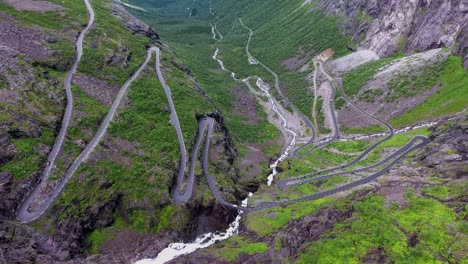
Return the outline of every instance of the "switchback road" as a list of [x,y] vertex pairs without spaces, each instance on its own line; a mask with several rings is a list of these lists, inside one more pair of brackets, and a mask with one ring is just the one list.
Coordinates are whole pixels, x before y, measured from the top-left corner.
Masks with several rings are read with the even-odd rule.
[[48,157],[46,166],[40,178],[39,183],[20,205],[17,212],[17,219],[22,222],[29,222],[39,217],[45,210],[48,206],[44,209],[41,208],[34,213],[29,213],[27,210],[36,196],[42,188],[42,186],[48,179],[51,171],[55,164],[56,159],[63,146],[72,114],[73,112],[73,94],[71,88],[71,82],[73,77],[76,72],[82,56],[83,51],[82,46],[84,37],[94,23],[94,12],[88,0],[83,0],[89,13],[89,18],[87,26],[81,31],[76,42],[76,53],[77,51],[76,59],[71,69],[66,76],[64,83],[67,101],[66,107],[62,121],[60,130],[53,147]]
[[[285,188],[341,175],[352,174],[369,171],[371,174],[353,182],[325,191],[286,201],[261,202],[257,207],[242,207],[225,201],[219,191],[215,178],[209,174],[209,158],[210,140],[216,120],[209,117],[199,119],[198,137],[193,148],[190,170],[187,175],[186,169],[187,165],[187,153],[184,140],[177,113],[174,105],[170,88],[166,83],[161,70],[160,58],[162,53],[158,47],[150,47],[147,52],[147,57],[143,63],[121,88],[111,108],[94,137],[69,168],[64,173],[60,182],[52,191],[48,198],[34,211],[29,211],[30,206],[43,188],[53,167],[58,154],[62,148],[73,109],[73,96],[71,92],[71,79],[76,71],[82,55],[82,45],[84,36],[94,22],[94,12],[88,1],[84,0],[90,15],[89,23],[80,34],[76,43],[77,53],[77,59],[65,80],[65,86],[67,93],[67,105],[61,129],[52,151],[48,158],[48,163],[39,182],[20,205],[16,213],[17,220],[21,222],[29,222],[38,218],[46,211],[62,192],[68,182],[80,166],[103,138],[128,88],[147,66],[154,52],[156,54],[155,63],[156,74],[165,92],[170,109],[170,121],[176,131],[179,144],[180,158],[175,187],[171,195],[176,202],[186,202],[191,198],[195,181],[195,168],[198,158],[199,150],[204,138],[205,140],[202,156],[202,168],[209,186],[215,197],[220,203],[233,208],[245,211],[255,211],[295,202],[319,198],[337,193],[370,182],[383,175],[393,166],[409,153],[426,145],[429,141],[426,137],[417,136],[404,146],[390,155],[373,165],[348,171],[343,170],[355,164],[366,156],[380,144],[393,136],[393,128],[385,122],[379,120],[356,107],[345,95],[341,85],[326,74],[321,63],[320,68],[329,79],[329,83],[333,98],[336,87],[343,98],[360,113],[369,117],[387,127],[390,132],[388,136],[370,147],[355,159],[349,163],[325,170],[285,180],[279,182],[279,188]],[[314,134],[310,142],[315,138],[315,129],[311,122],[295,108],[281,92],[278,75],[265,65],[252,56],[249,51],[249,45],[254,32],[244,25],[240,18],[239,23],[250,31],[249,40],[246,48],[246,52],[251,60],[259,64],[272,74],[275,79],[275,87],[283,100],[302,116],[303,120],[312,130]],[[293,134],[293,140],[279,160],[286,158],[291,146],[295,144],[295,132],[287,128],[287,121],[283,116],[282,125],[287,132]],[[337,120],[333,118],[336,133],[331,141],[336,140],[339,136]],[[267,88],[262,88],[261,79],[257,78],[257,84],[264,94],[269,95]],[[333,100],[330,100],[330,108],[334,109]],[[324,145],[316,145],[310,151]],[[187,182],[183,184],[187,177]]]

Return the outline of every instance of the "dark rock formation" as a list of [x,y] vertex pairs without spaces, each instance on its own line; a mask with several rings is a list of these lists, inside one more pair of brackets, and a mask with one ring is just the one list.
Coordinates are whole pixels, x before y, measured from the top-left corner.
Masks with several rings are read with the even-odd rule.
[[216,130],[223,134],[223,140],[225,151],[225,153],[228,158],[228,162],[232,165],[234,161],[237,156],[237,150],[234,145],[233,141],[231,137],[228,129],[225,123],[223,115],[220,113],[215,113],[208,115],[211,117],[215,119],[216,121]]
[[10,138],[9,134],[5,133],[0,133],[0,149],[2,150],[0,153],[0,166],[4,165],[5,164],[15,157],[15,153],[15,146],[10,144]]
[[[55,220],[56,223],[45,223],[53,226],[54,233],[41,233],[29,226],[16,223],[14,219],[4,220],[0,220],[0,250],[3,250],[3,259],[8,263],[35,263],[34,261],[41,263],[53,263],[62,262],[73,258],[82,253],[83,248],[86,248],[84,237],[92,230],[101,228],[113,222],[112,213],[118,202],[118,195],[113,200],[87,208],[82,218],[77,218],[66,221]],[[7,213],[3,210],[0,212],[2,217],[6,217]],[[61,207],[55,207],[52,211],[59,211]],[[79,264],[80,259],[78,256],[74,261]],[[14,209],[9,212],[14,214]]]
[[[332,208],[324,208],[313,214],[289,222],[287,226],[277,233],[266,237],[259,238],[252,234],[248,233],[242,234],[258,242],[263,242],[270,245],[270,250],[263,253],[250,256],[246,253],[238,255],[234,263],[289,263],[287,260],[295,259],[304,244],[314,241],[319,240],[326,231],[334,227],[335,224],[347,218],[351,217],[352,213],[352,209],[346,210],[339,210]],[[206,253],[198,251],[187,256],[182,256],[169,263],[226,263]],[[275,245],[279,239],[281,242],[280,250],[274,250]]]
[[332,14],[344,17],[343,27],[347,33],[351,33],[354,41],[360,44],[364,48],[374,50],[379,56],[389,56],[395,54],[398,50],[402,49],[407,53],[419,52],[442,47],[448,48],[454,46],[453,53],[464,57],[464,66],[468,68],[468,2],[464,0],[437,1],[423,0],[410,1],[406,0],[387,0],[383,1],[367,0],[318,0],[318,7],[327,14]]
[[113,2],[112,10],[113,14],[117,16],[122,19],[123,23],[135,34],[146,37],[158,43],[162,44],[160,37],[154,29],[145,23],[131,15],[118,1]]
[[445,178],[451,178],[455,179],[466,178],[468,174],[468,115],[465,114],[458,117],[453,121],[449,121],[435,128],[431,137],[432,143],[424,154],[420,159],[423,164],[428,167],[434,169],[436,173]]

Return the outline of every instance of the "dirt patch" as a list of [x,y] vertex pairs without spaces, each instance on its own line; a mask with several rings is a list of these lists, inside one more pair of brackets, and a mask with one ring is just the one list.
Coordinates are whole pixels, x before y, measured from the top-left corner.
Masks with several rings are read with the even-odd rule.
[[335,115],[335,111],[334,110],[330,108],[330,104],[329,103],[332,98],[331,97],[332,91],[330,87],[327,83],[322,83],[322,84],[318,90],[318,96],[322,97],[323,99],[322,110],[321,108],[322,113],[324,113],[325,118],[324,127],[328,129],[333,133],[334,133],[335,128],[333,122],[333,115]]
[[[107,255],[114,260],[118,259],[123,261],[120,263],[132,263],[140,259],[151,257],[155,257],[155,253],[160,251],[177,239],[173,233],[164,232],[157,234],[141,234],[124,229],[116,229],[111,233],[115,235],[114,239],[104,242],[98,251],[103,255]],[[89,261],[92,263],[98,263],[98,262]],[[106,262],[99,262],[104,263]]]
[[[432,89],[426,90],[415,96],[411,97],[400,97],[399,99],[392,102],[386,102],[385,98],[387,94],[387,84],[379,82],[377,79],[369,82],[367,86],[372,87],[379,85],[383,91],[381,96],[374,99],[374,102],[369,102],[355,101],[354,104],[364,111],[381,120],[387,121],[392,118],[403,114],[409,111],[418,105],[426,101],[428,97],[438,91],[441,85],[435,85]],[[348,105],[339,110],[338,115],[338,122],[344,126],[353,128],[360,127],[366,127],[375,123],[370,119],[359,113]]]
[[63,6],[45,1],[35,0],[0,0],[0,1],[8,4],[14,7],[16,10],[21,11],[36,11],[40,12],[49,11],[60,10],[64,9]]
[[372,248],[361,260],[362,263],[391,263],[391,261],[385,252],[384,248],[380,247],[378,248]]
[[128,169],[131,169],[133,164],[133,159],[125,156],[120,155],[120,153],[111,150],[107,150],[102,152],[101,152],[98,159],[99,160],[113,161],[114,163],[119,164]]
[[[342,108],[336,112],[337,114],[337,120],[339,125],[344,127],[351,128],[367,127],[380,124],[375,121],[359,112],[353,107],[347,105]],[[377,103],[367,105],[367,110],[371,109],[377,109],[380,105]],[[359,108],[362,105],[357,104]],[[364,108],[363,110],[367,112]]]
[[[17,55],[22,55],[26,58],[38,59],[45,60],[49,58],[51,52],[42,45],[45,39],[42,31],[38,29],[34,28],[30,28],[18,26],[12,23],[4,21],[0,21],[0,50],[2,53],[2,59],[10,54]],[[5,61],[2,61],[1,65],[5,63]]]
[[327,69],[332,75],[336,75],[340,76],[347,72],[352,70],[368,62],[379,59],[379,57],[374,51],[366,50],[360,50],[343,57],[331,61],[325,65]]
[[[449,53],[441,49],[438,49],[395,60],[380,69],[380,71],[364,86],[360,90],[353,100],[354,104],[366,112],[382,120],[386,121],[394,117],[404,114],[425,101],[431,95],[439,91],[440,85],[435,85],[434,87],[421,91],[418,95],[407,97],[402,96],[391,101],[386,100],[391,92],[388,86],[389,82],[395,78],[399,78],[399,75],[411,72],[417,72],[428,65],[433,65],[443,62],[447,57]],[[338,111],[339,123],[346,127],[363,127],[371,125],[363,119],[361,114],[356,115],[356,112],[350,106],[346,106]],[[342,86],[346,91],[346,82]]]
[[112,138],[107,139],[103,145],[103,147],[101,151],[91,154],[92,160],[109,160],[121,165],[127,168],[131,168],[133,164],[133,159],[125,155],[124,153],[130,153],[134,155],[144,155],[143,151],[136,148],[132,142],[119,138]]
[[110,144],[116,148],[119,152],[121,152],[125,151],[135,155],[144,155],[144,151],[138,149],[136,145],[138,143],[133,143],[127,140],[117,137],[115,138],[110,139]]
[[81,74],[77,74],[73,79],[73,83],[77,85],[81,89],[88,95],[95,99],[99,101],[104,105],[111,106],[113,102],[119,91],[119,87],[115,85],[113,86],[104,81],[87,75]]
[[8,103],[15,104],[19,103],[20,99],[20,98],[17,91],[13,90],[7,90],[4,89],[0,90],[0,102],[4,103]]
[[234,107],[233,114],[244,117],[245,119],[243,122],[248,125],[258,125],[262,120],[258,113],[256,100],[255,96],[251,93],[242,85],[235,87],[231,89],[231,93],[235,98],[234,103]]
[[311,57],[312,52],[307,52],[302,49],[298,51],[297,55],[291,58],[285,60],[280,64],[283,66],[289,71],[303,71],[307,70],[303,68],[308,62]]
[[11,21],[15,21],[15,18],[12,16],[3,12],[0,12],[0,19],[5,20]]
[[398,183],[394,185],[384,186],[378,189],[376,193],[380,195],[385,196],[386,200],[386,205],[390,205],[394,203],[398,203],[401,206],[405,206],[409,203],[404,196],[407,192],[407,186],[404,186]]
[[[38,29],[22,27],[9,22],[0,20],[0,52],[1,56],[0,65],[0,75],[2,76],[2,80],[10,90],[21,91],[28,90],[31,86],[29,83],[35,80],[36,78],[33,68],[21,60],[35,60],[44,61],[51,57],[52,52],[43,46],[44,36],[42,31]],[[10,102],[13,98],[11,92],[3,92],[8,94],[0,97],[1,98],[7,100],[6,97],[8,95]]]

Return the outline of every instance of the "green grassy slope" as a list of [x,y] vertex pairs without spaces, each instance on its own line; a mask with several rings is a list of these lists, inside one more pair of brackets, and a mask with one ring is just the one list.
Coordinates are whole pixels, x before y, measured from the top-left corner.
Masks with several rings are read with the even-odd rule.
[[[452,56],[440,66],[440,71],[435,78],[432,76],[427,78],[423,77],[418,79],[419,80],[425,79],[440,84],[441,88],[434,94],[429,97],[426,101],[400,116],[392,119],[390,123],[397,127],[406,125],[425,120],[432,119],[443,116],[447,116],[461,111],[468,106],[468,98],[466,95],[468,91],[468,70],[464,69],[462,65],[462,57]],[[406,85],[405,89],[412,89],[412,87]]]
[[[58,225],[74,219],[86,219],[91,208],[118,200],[118,209],[114,213],[112,226],[102,231],[96,230],[89,239],[91,253],[97,253],[102,242],[112,237],[104,235],[109,228],[124,228],[143,233],[154,233],[169,229],[184,230],[192,216],[188,216],[186,207],[171,204],[169,191],[179,159],[179,149],[175,132],[169,121],[169,110],[165,94],[156,76],[153,58],[141,75],[129,88],[127,97],[122,104],[104,139],[67,185],[63,193],[53,206],[54,217],[41,219],[40,224],[32,223],[36,230],[53,233],[53,221]],[[96,15],[94,25],[85,37],[83,55],[77,74],[91,76],[120,88],[144,61],[148,45],[157,45],[147,38],[133,34],[111,11],[110,1],[90,0]],[[55,44],[49,44],[51,49],[59,51],[59,56],[45,62],[24,62],[37,71],[38,78],[44,78],[44,71],[57,82],[56,86],[43,88],[54,89],[64,97],[63,79],[75,58],[74,43],[75,34],[87,20],[87,11],[82,1],[53,1],[65,6],[64,15],[57,11],[45,12],[18,12],[6,4],[0,3],[1,10],[17,18],[21,25],[39,27],[52,36],[63,35],[70,39],[61,39]],[[162,53],[163,74],[171,90],[187,146],[189,152],[198,130],[196,115],[216,112],[216,108],[198,89],[197,85],[183,63],[173,51],[163,48]],[[75,143],[78,139],[87,142],[93,137],[109,108],[73,84],[75,109],[65,144],[63,155],[57,160],[57,168],[50,179],[58,179],[65,170],[83,149]],[[52,146],[54,142],[54,124],[41,119],[41,115],[31,116],[43,124],[39,138],[20,138],[13,141],[18,152],[14,160],[1,167],[1,171],[13,171],[16,182],[29,176],[43,165],[48,153],[37,149]],[[45,94],[34,90],[27,99],[45,115],[54,115],[59,121],[63,110],[62,103],[48,99]],[[129,53],[126,64],[107,64],[112,54],[121,54],[123,49]],[[2,111],[0,122],[11,122],[11,116]],[[206,190],[197,192],[199,196],[211,198]],[[169,219],[179,219],[178,225],[171,225]],[[21,111],[8,106],[9,111]],[[70,26],[74,31],[63,29]],[[232,185],[229,178],[225,180]]]
[[[229,75],[219,71],[219,65],[211,58],[216,46],[220,49],[219,58],[223,60],[227,68],[237,73],[240,78],[257,75],[266,80],[273,80],[273,76],[258,65],[249,65],[245,51],[245,47],[248,37],[248,31],[237,22],[237,18],[242,18],[244,23],[253,29],[255,34],[251,44],[251,53],[280,75],[281,88],[304,113],[310,113],[311,102],[310,95],[306,96],[308,85],[304,79],[307,73],[288,72],[281,62],[296,55],[299,51],[309,54],[310,58],[318,52],[331,47],[336,51],[337,57],[347,53],[346,44],[349,40],[339,34],[337,18],[324,16],[319,12],[308,12],[309,8],[304,8],[288,17],[286,16],[300,5],[300,1],[212,1],[213,10],[220,19],[216,24],[225,38],[218,44],[212,39],[211,29],[208,23],[215,23],[215,18],[204,12],[194,17],[180,16],[184,11],[174,11],[169,15],[167,10],[173,10],[175,4],[158,1],[152,7],[152,2],[133,0],[133,4],[145,7],[149,12],[143,12],[136,10],[132,12],[157,28],[163,39],[168,42],[175,51],[185,59],[196,76],[216,102],[228,103],[233,100],[226,91],[234,85],[229,79]],[[209,10],[207,0],[197,1],[197,8]],[[186,8],[184,2],[179,2],[179,10]],[[228,112],[231,108],[225,107]]]
[[[187,63],[215,101],[221,103],[224,111],[229,113],[232,109],[232,98],[228,92],[235,84],[227,73],[220,71],[218,64],[211,59],[215,48],[220,48],[218,57],[223,60],[226,67],[242,77],[257,75],[272,83],[272,76],[258,65],[250,65],[244,50],[249,32],[235,21],[239,18],[255,32],[249,49],[253,55],[279,74],[281,87],[292,101],[305,113],[309,114],[313,97],[307,93],[307,84],[304,79],[309,72],[301,73],[287,71],[282,62],[300,53],[300,58],[314,55],[327,48],[334,48],[337,57],[348,54],[346,47],[350,39],[341,35],[338,26],[340,18],[324,16],[318,11],[309,12],[312,5],[291,14],[303,1],[246,1],[213,1],[213,7],[219,19],[217,25],[224,38],[219,42],[213,41],[209,23],[214,23],[215,19],[205,12],[190,18],[182,16],[183,3],[176,9],[175,4],[158,1],[156,10],[149,1],[131,0],[135,4],[147,8],[148,12],[135,11],[136,15],[140,16],[160,30],[161,35]],[[384,204],[382,196],[365,197],[361,200],[326,198],[247,214],[244,219],[246,234],[232,238],[214,248],[203,250],[201,254],[211,254],[233,261],[227,254],[239,253],[262,254],[261,245],[252,245],[249,238],[256,237],[258,241],[267,241],[294,220],[313,213],[323,207],[340,208],[356,207],[356,212],[351,219],[339,224],[322,239],[305,247],[299,258],[299,263],[357,263],[374,250],[383,249],[390,260],[402,263],[407,259],[414,263],[436,262],[438,254],[451,260],[460,260],[460,255],[446,256],[444,252],[462,252],[460,246],[452,245],[454,241],[466,228],[450,207],[432,199],[416,197],[409,188],[407,198],[409,205],[402,209]],[[456,113],[467,106],[466,97],[460,95],[466,92],[466,71],[461,67],[460,58],[451,57],[440,68],[442,74],[432,76],[431,81],[421,83],[414,81],[407,87],[400,83],[394,85],[394,90],[404,96],[409,92],[413,94],[428,88],[419,86],[442,82],[442,88],[425,102],[404,115],[389,121],[397,127],[424,120],[430,117]],[[317,151],[305,159],[284,162],[281,166],[284,171],[276,177],[286,178],[341,164],[352,159],[372,144],[372,139],[353,142],[339,142]],[[304,185],[284,191],[271,187],[261,187],[251,200],[251,205],[261,201],[289,199],[331,188],[349,180],[343,177],[335,177],[326,181]],[[343,78],[345,92],[351,97],[357,96],[360,90],[377,72],[379,68],[391,62],[394,58],[386,58],[366,64],[346,74]],[[375,150],[355,166],[366,166],[374,163],[405,144],[416,135],[430,135],[430,131],[424,128],[396,136]],[[408,247],[407,234],[417,234],[421,243],[415,248]],[[241,135],[242,128],[234,125],[235,116],[228,113],[230,120],[229,124],[240,140],[245,140]],[[454,190],[435,188],[426,191],[437,196]],[[379,126],[361,131],[346,131],[351,132],[380,132]],[[207,1],[199,1],[198,9],[207,8]],[[370,100],[377,95],[367,94],[359,99]],[[337,99],[336,104],[338,108],[345,102]],[[275,249],[282,245],[276,239]],[[428,234],[425,230],[432,230],[433,235]],[[435,218],[429,217],[432,210]],[[424,216],[415,214],[420,211]],[[446,231],[453,224],[453,229]]]

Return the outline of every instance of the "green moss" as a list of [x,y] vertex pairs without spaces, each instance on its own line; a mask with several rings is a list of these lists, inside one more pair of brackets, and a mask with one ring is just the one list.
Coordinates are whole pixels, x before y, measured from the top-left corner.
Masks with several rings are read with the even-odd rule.
[[423,188],[423,192],[424,194],[439,198],[440,199],[445,200],[449,194],[449,190],[448,187],[444,186],[436,186],[432,187],[425,187]]
[[268,250],[268,246],[264,243],[258,242],[257,243],[249,241],[248,239],[241,236],[233,236],[227,240],[222,242],[215,251],[215,253],[217,256],[229,261],[234,261],[239,254],[243,253],[247,253],[248,255],[252,255],[262,253]]
[[[345,94],[350,98],[356,95],[360,90],[378,71],[382,67],[386,65],[396,58],[390,57],[392,58],[378,59],[380,60],[371,61],[363,65],[362,65],[355,69],[348,72],[342,77],[343,81],[343,89]],[[336,101],[334,106],[338,109],[344,105],[344,101]],[[337,92],[336,98],[338,99],[340,96]]]
[[329,148],[334,148],[342,152],[350,152],[352,153],[357,152],[361,152],[365,150],[370,146],[369,141],[365,140],[354,140],[352,141],[338,141],[334,142],[329,145]]
[[[359,202],[354,203],[355,212],[352,218],[338,224],[321,240],[310,244],[304,252],[299,257],[298,263],[360,263],[365,256],[372,251],[379,249],[394,263],[440,263],[440,256],[452,262],[458,262],[464,256],[460,254],[464,245],[466,245],[466,238],[456,242],[457,234],[461,235],[463,225],[458,223],[452,210],[434,200],[416,197],[410,190],[406,197],[410,205],[402,209],[397,206],[384,206],[384,198],[380,196],[371,196]],[[412,243],[410,237],[416,237]]]
[[274,246],[275,251],[279,251],[280,250],[282,245],[282,241],[281,237],[277,236],[275,239],[275,248]]
[[330,203],[334,199],[330,198],[324,198],[320,199],[311,201],[299,202],[283,207],[277,207],[256,212],[251,213],[245,216],[245,222],[248,229],[255,232],[259,235],[264,236],[278,231],[292,219],[296,219],[308,214],[310,214],[314,212],[320,208]]
[[161,230],[171,227],[173,219],[174,212],[174,208],[172,205],[168,205],[162,209],[161,214],[157,228],[158,231]]
[[421,93],[426,90],[431,89],[437,85],[443,72],[443,64],[438,65],[426,67],[416,73],[402,73],[397,75],[392,78],[388,84],[389,91],[385,98],[385,102],[390,102],[395,101],[403,97],[409,97],[414,96]]
[[361,9],[358,9],[357,15],[357,19],[359,23],[363,24],[364,23],[371,23],[373,19],[372,18],[366,11],[362,11]]
[[0,89],[5,89],[9,87],[9,85],[8,81],[4,75],[2,74],[0,74]]
[[96,230],[91,233],[88,238],[88,242],[90,245],[90,253],[93,254],[98,254],[100,246],[106,241],[116,238],[113,234],[113,230],[108,228],[106,229],[100,230]]
[[43,144],[47,144],[52,145],[54,140],[54,132],[50,129],[42,126],[42,133],[40,137],[36,138],[20,138],[11,141],[16,147],[16,154],[13,160],[9,162],[1,167],[1,171],[11,171],[14,176],[14,180],[17,181],[28,177],[35,171],[45,162],[47,157],[41,152],[37,151],[39,147]]
[[408,112],[400,116],[391,119],[390,122],[394,127],[400,127],[418,122],[456,113],[463,110],[468,104],[468,97],[464,95],[468,92],[468,71],[463,68],[462,63],[462,58],[457,56],[450,56],[442,67],[440,77],[437,78],[437,82],[443,83],[437,92],[433,94],[425,101]]

